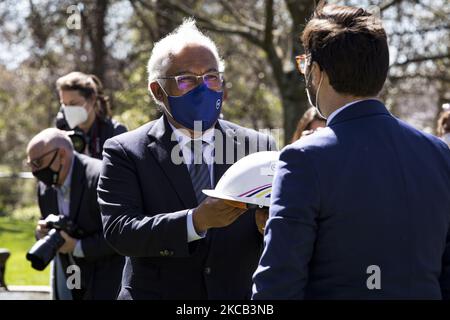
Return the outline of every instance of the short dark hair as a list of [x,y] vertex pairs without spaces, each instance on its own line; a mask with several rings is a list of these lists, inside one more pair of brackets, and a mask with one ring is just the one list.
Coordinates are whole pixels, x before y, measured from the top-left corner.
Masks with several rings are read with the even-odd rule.
[[321,1],[304,29],[301,40],[305,49],[305,53],[311,56],[309,61],[318,63],[321,69],[325,70],[329,78],[331,86],[339,93],[360,96],[366,96],[377,95],[381,90],[387,77],[389,65],[389,51],[386,34],[380,19],[363,9],[354,7],[331,5],[327,5]]

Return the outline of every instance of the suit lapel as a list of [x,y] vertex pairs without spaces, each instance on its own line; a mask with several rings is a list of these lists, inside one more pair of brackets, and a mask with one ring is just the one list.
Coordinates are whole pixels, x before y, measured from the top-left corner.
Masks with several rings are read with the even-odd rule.
[[79,158],[74,153],[74,163],[73,165],[72,176],[70,194],[70,207],[69,216],[73,221],[77,221],[79,208],[81,201],[85,188],[83,185],[85,178],[85,172],[84,167]]
[[171,156],[173,150],[176,150],[177,141],[171,140],[172,130],[165,117],[160,117],[148,133],[150,141],[148,147],[162,169],[183,205],[187,208],[193,208],[197,206],[197,203],[190,176],[186,166],[184,163],[176,164],[172,161]]

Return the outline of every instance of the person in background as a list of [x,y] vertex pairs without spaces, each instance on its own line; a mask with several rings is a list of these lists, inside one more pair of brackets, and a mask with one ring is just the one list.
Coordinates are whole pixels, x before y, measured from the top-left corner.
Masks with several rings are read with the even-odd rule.
[[310,107],[303,115],[298,122],[296,130],[293,135],[291,143],[293,143],[302,137],[313,133],[318,129],[326,126],[326,119],[322,118],[314,107]]
[[441,138],[449,147],[450,145],[450,110],[444,110],[441,114],[437,122],[437,136]]
[[103,144],[108,139],[127,131],[126,127],[111,118],[111,111],[108,97],[104,95],[103,86],[99,78],[94,75],[80,72],[72,72],[56,80],[56,84],[61,104],[61,108],[56,117],[56,128],[63,130],[75,130],[81,133],[84,137],[86,144],[86,148],[81,152],[97,159],[102,159]]
[[[28,162],[33,174],[38,180],[38,201],[42,219],[38,223],[36,230],[37,239],[44,237],[49,231],[46,226],[46,218],[51,215],[63,215],[71,221],[81,230],[83,235],[80,239],[76,239],[63,231],[59,231],[65,242],[55,257],[52,271],[53,277],[51,285],[54,299],[61,300],[68,300],[115,299],[119,286],[124,262],[124,258],[115,252],[107,243],[103,236],[103,231],[96,190],[101,168],[101,161],[75,152],[66,132],[53,128],[44,130],[35,136],[29,143],[27,148]],[[81,287],[77,289],[69,289],[66,283],[67,271],[69,265],[77,265],[81,272]]]

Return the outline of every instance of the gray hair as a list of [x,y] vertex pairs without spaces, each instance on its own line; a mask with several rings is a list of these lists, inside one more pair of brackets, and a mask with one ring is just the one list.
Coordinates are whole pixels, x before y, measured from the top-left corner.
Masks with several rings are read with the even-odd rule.
[[[220,58],[216,44],[208,37],[197,28],[195,19],[190,18],[185,20],[177,29],[162,39],[155,43],[147,67],[149,84],[155,81],[160,77],[164,76],[168,68],[169,68],[171,56],[176,55],[189,45],[198,45],[209,49],[216,59],[218,65],[219,71],[224,71],[225,67],[224,61]],[[153,92],[151,92],[154,99],[158,104],[158,101],[153,94]]]

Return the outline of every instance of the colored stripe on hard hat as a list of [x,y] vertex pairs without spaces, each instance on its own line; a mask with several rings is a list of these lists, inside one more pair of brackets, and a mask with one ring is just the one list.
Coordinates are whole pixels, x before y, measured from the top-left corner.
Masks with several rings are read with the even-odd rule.
[[[254,192],[257,193],[262,190],[266,189],[266,188],[271,186],[271,184],[265,184],[267,185],[260,186],[251,190],[248,191],[240,195],[238,195],[238,197],[242,197],[245,196],[250,193]],[[252,195],[247,195],[249,196],[250,196]]]
[[268,192],[270,197],[270,194],[272,189],[270,188],[268,189],[263,191],[256,195],[255,196],[256,198],[260,198],[265,196]]
[[262,192],[265,192],[267,188],[268,190],[269,188],[269,192],[271,189],[271,185],[267,186],[252,193],[247,195],[246,197],[252,197]]
[[262,191],[267,190],[265,189],[271,188],[271,185],[267,185],[263,187],[262,187],[255,191],[244,196],[247,197],[251,197],[261,192]]

